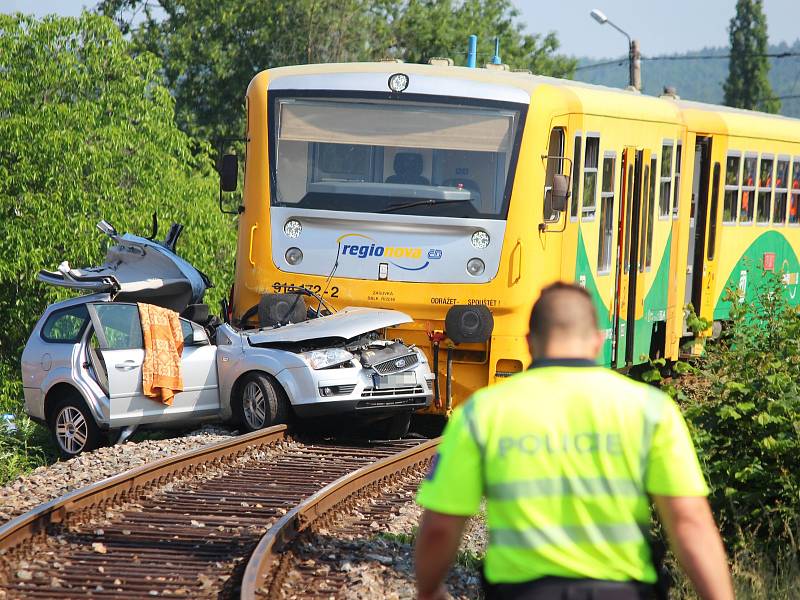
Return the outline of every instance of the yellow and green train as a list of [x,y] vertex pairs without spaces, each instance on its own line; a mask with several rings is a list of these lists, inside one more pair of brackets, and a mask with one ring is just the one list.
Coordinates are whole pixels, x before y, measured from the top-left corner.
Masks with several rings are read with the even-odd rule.
[[782,272],[789,297],[795,299],[800,267],[800,121],[785,118],[502,70],[384,62],[284,67],[258,73],[248,88],[246,161],[232,304],[233,320],[240,319],[262,294],[304,285],[339,307],[353,305],[398,309],[415,319],[391,333],[437,357],[439,402],[430,410],[444,414],[480,387],[524,369],[529,360],[526,338],[530,308],[542,287],[555,280],[576,281],[593,294],[607,340],[601,362],[622,369],[656,356],[677,359],[685,330],[685,307],[691,303],[701,317],[722,322],[729,315],[724,290],[733,285],[746,298],[765,271]]

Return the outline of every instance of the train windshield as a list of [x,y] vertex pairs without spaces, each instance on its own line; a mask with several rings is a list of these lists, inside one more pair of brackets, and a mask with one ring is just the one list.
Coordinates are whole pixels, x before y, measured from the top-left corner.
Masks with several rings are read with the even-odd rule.
[[405,214],[468,218],[505,219],[510,188],[507,182],[512,175],[520,111],[505,108],[347,99],[278,98],[273,123],[274,148],[272,205],[368,213]]

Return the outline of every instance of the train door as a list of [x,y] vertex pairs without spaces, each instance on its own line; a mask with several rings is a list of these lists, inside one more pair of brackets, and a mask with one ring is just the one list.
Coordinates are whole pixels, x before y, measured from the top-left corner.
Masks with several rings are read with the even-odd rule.
[[701,314],[703,303],[703,285],[707,279],[706,265],[705,261],[709,204],[709,195],[711,172],[711,138],[697,136],[695,145],[694,163],[690,215],[688,257],[688,264],[686,278],[685,305],[691,303],[697,313]]
[[642,218],[643,194],[650,167],[650,151],[626,148],[623,154],[622,166],[624,174],[621,187],[621,207],[618,224],[617,271],[615,309],[613,321],[613,364],[619,367],[632,363],[637,316],[641,317],[642,310],[636,309],[643,306],[643,285],[641,285],[639,248],[643,224],[647,221]]

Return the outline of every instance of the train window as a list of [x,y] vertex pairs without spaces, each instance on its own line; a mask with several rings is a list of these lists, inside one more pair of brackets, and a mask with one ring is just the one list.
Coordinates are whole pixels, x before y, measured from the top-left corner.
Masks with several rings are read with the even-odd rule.
[[720,163],[716,162],[714,165],[713,173],[709,222],[709,236],[707,248],[707,260],[712,261],[715,255],[715,249],[718,215],[718,207],[720,180]]
[[579,200],[579,189],[580,185],[582,138],[580,134],[575,136],[574,145],[573,163],[572,184],[571,204],[570,209],[570,216],[572,220],[577,220]]
[[414,215],[432,217],[505,219],[516,157],[521,111],[503,107],[448,105],[425,102],[414,103],[362,98],[289,98],[279,95],[275,97],[274,119],[271,125],[275,155],[272,161],[271,205],[370,214]]
[[739,190],[741,158],[738,154],[730,153],[727,157],[726,163],[725,184],[725,191],[723,205],[723,224],[736,224],[737,212],[739,202]]
[[772,156],[763,155],[760,163],[757,198],[756,219],[757,223],[769,223],[771,218],[772,204],[773,172],[774,161]]
[[613,224],[614,200],[615,152],[606,152],[604,156],[602,171],[602,179],[600,201],[599,235],[597,269],[598,274],[606,274],[610,272],[614,228]]
[[624,251],[624,270],[627,274],[630,269],[630,251],[632,211],[633,206],[632,201],[633,197],[634,179],[634,167],[631,163],[628,168],[625,205],[625,218],[626,222],[625,226],[624,241],[625,246]]
[[673,219],[677,219],[679,212],[680,182],[681,161],[682,155],[682,146],[681,142],[678,142],[676,147],[675,158],[675,163],[673,183],[673,192],[674,198],[672,212]]
[[788,176],[789,162],[788,157],[779,157],[776,168],[773,224],[781,226],[785,224],[788,192]]
[[586,221],[590,221],[594,220],[596,208],[597,185],[599,153],[599,137],[588,137],[587,135],[584,161],[583,186],[582,220]]
[[753,220],[753,207],[755,200],[755,187],[757,164],[757,156],[753,156],[747,155],[744,160],[742,178],[742,189],[739,216],[739,223],[744,224],[750,224]]
[[791,225],[796,225],[800,224],[800,158],[795,157],[792,164],[791,185],[791,193],[789,209],[788,223]]
[[654,230],[654,219],[656,180],[657,157],[653,156],[651,160],[650,176],[649,181],[649,190],[647,202],[642,204],[646,207],[647,212],[646,216],[647,220],[646,251],[644,258],[644,265],[645,269],[649,269],[652,264],[652,253]]
[[543,220],[547,221],[556,219],[561,214],[553,210],[552,203],[552,188],[554,175],[562,173],[563,166],[564,146],[565,138],[563,128],[556,127],[551,130],[549,141],[548,153],[548,157],[554,157],[546,159],[546,168],[545,189],[543,207]]
[[673,148],[671,140],[664,142],[662,149],[662,158],[660,174],[659,209],[659,218],[668,218],[670,214],[670,203],[671,197]]

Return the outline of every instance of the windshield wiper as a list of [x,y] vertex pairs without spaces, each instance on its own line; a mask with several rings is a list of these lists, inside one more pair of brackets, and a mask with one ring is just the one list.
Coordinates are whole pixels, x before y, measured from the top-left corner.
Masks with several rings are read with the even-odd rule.
[[425,205],[433,206],[434,205],[449,204],[471,202],[471,200],[465,198],[463,199],[449,199],[443,200],[431,199],[421,200],[404,203],[393,204],[377,212],[385,213],[408,208]]

